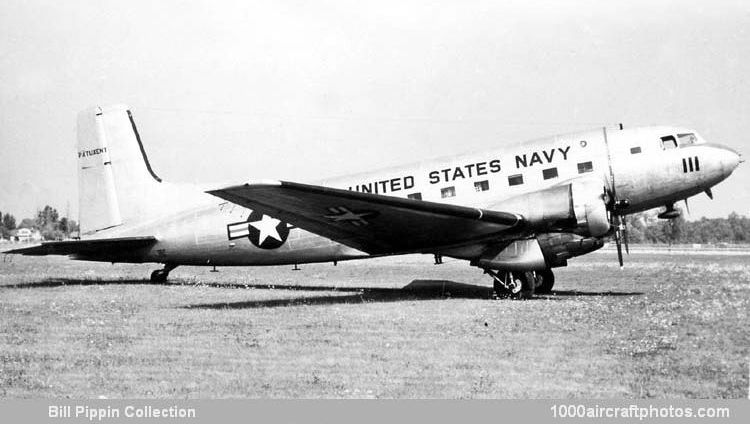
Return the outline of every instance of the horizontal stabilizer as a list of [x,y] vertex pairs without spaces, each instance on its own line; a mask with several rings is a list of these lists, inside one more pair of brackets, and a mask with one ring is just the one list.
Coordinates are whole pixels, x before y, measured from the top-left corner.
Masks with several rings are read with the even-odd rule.
[[101,239],[54,241],[44,242],[38,245],[17,249],[10,250],[2,253],[9,254],[17,254],[34,256],[55,255],[71,255],[94,256],[101,256],[107,253],[115,253],[128,252],[136,249],[150,246],[156,242],[156,238],[152,236],[146,236],[142,237],[130,237]]
[[374,194],[282,181],[268,181],[259,183],[247,184],[208,191],[208,193],[250,209],[255,210],[343,244],[373,254],[382,254],[435,251],[442,247],[471,243],[483,239],[518,233],[524,226],[524,219],[516,214],[454,205]]

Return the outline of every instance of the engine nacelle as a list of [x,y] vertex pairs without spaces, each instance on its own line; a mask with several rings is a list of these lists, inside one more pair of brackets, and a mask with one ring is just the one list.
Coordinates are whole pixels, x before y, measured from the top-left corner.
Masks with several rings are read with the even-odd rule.
[[604,243],[601,238],[589,237],[583,237],[575,234],[567,233],[545,233],[537,236],[537,239],[544,256],[546,264],[550,267],[566,266],[569,258],[582,255],[597,250],[602,247]]
[[567,265],[567,259],[597,250],[603,246],[603,240],[599,238],[585,237],[570,233],[545,233],[539,235],[535,238],[516,240],[506,245],[494,246],[484,251],[480,257],[472,261],[472,265],[478,266],[483,268],[513,271],[524,271],[539,270]]
[[553,187],[543,190],[518,196],[502,202],[491,208],[521,214],[531,226],[541,232],[568,231],[584,236],[599,237],[608,233],[611,226],[608,219],[603,187],[600,181],[592,179],[574,181],[570,183]]

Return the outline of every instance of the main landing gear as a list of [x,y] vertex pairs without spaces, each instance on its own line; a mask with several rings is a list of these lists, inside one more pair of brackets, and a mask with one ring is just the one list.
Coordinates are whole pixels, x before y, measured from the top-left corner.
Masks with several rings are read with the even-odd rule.
[[161,283],[166,282],[168,277],[169,273],[178,266],[175,264],[165,264],[165,267],[162,269],[153,271],[150,277],[151,282],[156,283]]
[[550,268],[540,271],[536,271],[537,282],[536,293],[547,294],[551,292],[554,285],[555,279],[554,274]]
[[494,297],[508,297],[516,299],[528,299],[532,297],[535,292],[545,294],[550,292],[554,284],[554,275],[551,269],[546,269],[542,271],[522,271],[513,272],[484,269],[484,272],[492,276],[494,280],[493,288],[494,290]]

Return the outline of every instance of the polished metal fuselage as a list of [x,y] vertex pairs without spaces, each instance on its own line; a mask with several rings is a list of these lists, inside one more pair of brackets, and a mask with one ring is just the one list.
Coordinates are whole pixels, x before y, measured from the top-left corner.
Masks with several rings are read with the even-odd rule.
[[[702,192],[726,178],[736,167],[739,159],[736,153],[724,147],[706,143],[699,138],[697,143],[664,150],[660,137],[693,131],[669,127],[647,127],[622,130],[598,129],[584,132],[555,136],[523,143],[507,144],[498,149],[418,162],[406,165],[314,182],[319,185],[403,197],[419,193],[422,200],[510,212],[504,208],[504,201],[517,196],[545,189],[581,178],[599,181],[603,191],[613,189],[619,199],[627,199],[629,205],[622,213],[633,213],[669,204]],[[134,256],[121,257],[81,258],[92,260],[165,263],[195,265],[270,265],[336,261],[368,257],[365,253],[298,228],[292,228],[283,245],[273,249],[262,249],[252,244],[248,238],[230,239],[227,226],[247,220],[252,211],[206,194],[204,190],[217,187],[190,187],[161,183],[149,188],[138,201],[147,203],[144,216],[130,217],[121,226],[96,233],[95,238],[152,235],[158,240],[155,245]],[[691,172],[687,170],[687,158],[691,158]]]

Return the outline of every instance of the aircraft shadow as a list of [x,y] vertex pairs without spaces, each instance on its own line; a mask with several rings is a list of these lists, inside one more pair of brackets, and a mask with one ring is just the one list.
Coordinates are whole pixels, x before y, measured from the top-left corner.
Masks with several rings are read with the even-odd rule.
[[[18,289],[49,288],[69,286],[117,285],[193,286],[232,289],[249,289],[315,292],[329,292],[325,295],[233,302],[207,303],[183,306],[187,309],[232,309],[286,307],[304,305],[322,305],[379,302],[391,302],[455,298],[474,299],[492,299],[493,291],[491,287],[461,283],[447,280],[414,280],[409,284],[401,288],[385,288],[318,286],[265,284],[219,283],[194,283],[177,280],[155,283],[147,279],[115,280],[86,279],[49,278],[41,281],[4,285],[0,289]],[[562,300],[567,297],[584,297],[589,296],[600,297],[644,295],[642,292],[582,291],[574,290],[554,290],[549,294],[537,294],[534,299],[551,300]]]
[[595,291],[591,292],[587,291],[569,290],[552,290],[552,292],[548,294],[537,294],[536,296],[545,298],[564,297],[584,297],[588,296],[597,297],[626,296],[639,296],[645,294],[642,292],[625,292],[603,291]]
[[[416,280],[402,288],[349,288],[317,286],[312,287],[304,286],[250,285],[245,287],[260,289],[281,289],[307,291],[353,292],[347,295],[330,295],[277,299],[257,300],[234,302],[224,302],[190,305],[183,307],[187,309],[243,309],[285,307],[308,305],[322,305],[379,302],[390,302],[454,298],[475,299],[491,299],[494,291],[491,287],[466,284],[443,280]],[[566,297],[588,297],[639,296],[643,292],[591,292],[571,290],[567,291],[553,291],[548,294],[535,295],[535,299],[554,300],[562,300]]]
[[346,291],[357,292],[363,290],[360,288],[351,288],[327,286],[306,286],[294,285],[260,284],[224,283],[197,283],[175,280],[164,282],[153,282],[148,279],[118,280],[84,279],[50,278],[40,281],[14,284],[0,285],[0,289],[6,288],[13,289],[52,288],[54,287],[69,286],[112,285],[150,285],[173,286],[193,286],[219,288],[240,289],[269,289],[311,291]]
[[[492,287],[465,284],[444,280],[415,280],[403,288],[353,288],[292,286],[288,287],[293,290],[308,291],[322,291],[345,292],[352,293],[341,295],[333,294],[327,295],[278,299],[257,300],[237,302],[226,302],[190,305],[184,307],[188,309],[234,309],[284,307],[303,305],[318,305],[381,302],[392,302],[416,300],[427,300],[447,298],[489,299],[492,295]],[[269,288],[282,289],[286,286],[272,285],[274,286],[255,285],[247,287],[258,288]]]
[[40,281],[14,284],[0,285],[0,289],[22,289],[45,288],[49,288],[67,286],[80,286],[103,285],[151,285],[155,284],[172,285],[169,283],[153,283],[149,280],[144,279],[140,280],[111,280],[89,279],[50,278]]

